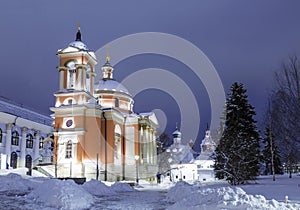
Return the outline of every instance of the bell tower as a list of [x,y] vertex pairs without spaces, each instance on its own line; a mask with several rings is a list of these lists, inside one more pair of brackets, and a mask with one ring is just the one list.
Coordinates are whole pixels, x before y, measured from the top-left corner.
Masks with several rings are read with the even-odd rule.
[[84,43],[82,43],[80,26],[78,24],[78,29],[75,41],[70,43],[66,49],[58,50],[57,55],[60,61],[60,65],[56,68],[59,72],[59,91],[55,94],[56,98],[56,107],[61,105],[76,104],[83,104],[88,102],[93,96],[94,88],[93,90],[94,79],[96,75],[95,70],[95,66],[97,62],[94,52],[90,51]]
[[[87,143],[87,139],[100,139],[99,133],[100,127],[99,123],[101,117],[96,100],[93,95],[94,91],[95,66],[97,62],[94,52],[89,50],[82,40],[80,26],[78,26],[75,41],[71,42],[66,48],[57,51],[57,55],[59,59],[59,65],[57,69],[59,72],[59,90],[54,95],[56,98],[55,106],[49,109],[54,112],[52,116],[54,119],[54,161],[57,167],[56,175],[59,177],[82,177],[87,169],[86,160],[90,161],[96,158],[90,155],[92,154],[86,152],[91,150],[93,144]],[[93,137],[88,136],[94,134]],[[91,134],[87,133],[89,130]]]

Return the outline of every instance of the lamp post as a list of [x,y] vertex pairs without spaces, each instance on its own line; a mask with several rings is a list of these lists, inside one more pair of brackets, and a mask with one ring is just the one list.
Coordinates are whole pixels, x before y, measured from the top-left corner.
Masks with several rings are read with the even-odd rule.
[[140,157],[138,156],[140,155],[135,155],[136,165],[136,183],[138,184],[139,183],[138,174],[138,166],[139,162],[138,162]]

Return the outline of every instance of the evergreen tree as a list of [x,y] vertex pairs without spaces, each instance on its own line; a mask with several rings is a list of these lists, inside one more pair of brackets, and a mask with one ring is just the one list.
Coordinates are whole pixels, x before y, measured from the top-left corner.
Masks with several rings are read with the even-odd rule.
[[170,168],[170,164],[168,161],[168,160],[170,157],[170,153],[166,152],[166,149],[172,145],[173,141],[167,134],[163,133],[157,138],[156,142],[157,144],[157,155],[158,167],[159,173],[163,173],[169,170]]
[[259,159],[260,155],[259,144],[259,136],[256,125],[256,122],[253,118],[255,114],[254,107],[249,104],[245,89],[242,84],[235,83],[231,86],[231,90],[226,103],[226,116],[224,132],[216,149],[214,170],[217,178],[222,179],[226,179],[230,184],[235,185],[242,184],[247,180],[254,180],[258,174],[259,168]]
[[271,136],[269,127],[268,129],[267,127],[265,133],[265,138],[263,138],[263,141],[264,147],[262,151],[262,153],[263,157],[262,157],[265,168],[264,173],[266,175],[272,174],[272,150],[273,152],[273,156],[274,170],[275,174],[283,174],[283,170],[282,165],[280,158],[280,153],[277,146],[276,146],[273,135]]

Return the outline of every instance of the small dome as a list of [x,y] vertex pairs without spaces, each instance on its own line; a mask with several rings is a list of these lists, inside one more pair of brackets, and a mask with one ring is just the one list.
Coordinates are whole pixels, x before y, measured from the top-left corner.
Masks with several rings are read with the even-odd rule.
[[172,135],[178,137],[176,136],[181,136],[181,132],[177,129],[172,133]]
[[69,46],[77,48],[81,50],[85,50],[88,51],[88,48],[87,47],[83,42],[79,41],[73,41],[75,42],[71,42],[69,45]]
[[128,91],[123,85],[116,81],[111,79],[106,79],[108,80],[100,80],[98,85],[96,89],[97,90],[105,90],[121,92],[125,93],[129,95],[130,95]]

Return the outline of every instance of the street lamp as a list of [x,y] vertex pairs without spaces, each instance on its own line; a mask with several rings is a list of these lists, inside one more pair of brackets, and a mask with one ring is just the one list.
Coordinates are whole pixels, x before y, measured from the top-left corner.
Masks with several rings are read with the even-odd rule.
[[136,165],[136,183],[138,184],[139,183],[138,174],[138,165],[139,161],[138,163],[140,157],[138,156],[140,155],[135,155]]

